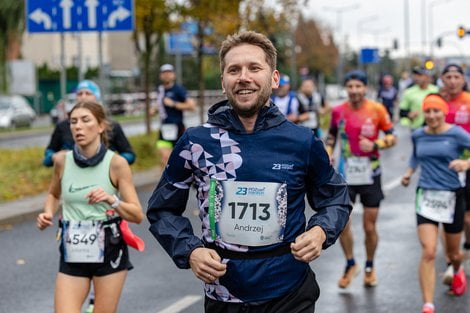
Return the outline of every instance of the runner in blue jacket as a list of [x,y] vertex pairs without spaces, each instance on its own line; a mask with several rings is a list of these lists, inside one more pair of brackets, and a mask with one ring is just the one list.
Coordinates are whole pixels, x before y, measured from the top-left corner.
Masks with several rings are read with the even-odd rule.
[[[334,171],[321,141],[315,138],[311,130],[290,123],[270,100],[271,90],[278,87],[279,73],[276,69],[276,51],[271,42],[263,35],[249,31],[228,37],[223,43],[220,53],[223,89],[229,99],[210,107],[208,122],[201,126],[188,129],[177,143],[159,183],[149,201],[147,215],[151,225],[150,230],[179,268],[191,268],[197,277],[205,282],[205,312],[240,312],[249,308],[248,312],[313,312],[319,289],[308,263],[319,257],[321,250],[333,244],[347,223],[351,209],[346,182]],[[195,236],[189,220],[182,215],[185,209],[191,184],[196,184],[203,238]],[[305,218],[305,195],[316,214],[307,222]]]

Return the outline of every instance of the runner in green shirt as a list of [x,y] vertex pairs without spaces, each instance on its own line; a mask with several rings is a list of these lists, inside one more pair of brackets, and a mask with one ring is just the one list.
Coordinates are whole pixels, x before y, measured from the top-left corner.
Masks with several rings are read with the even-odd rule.
[[400,104],[400,123],[405,126],[410,126],[413,130],[422,126],[424,122],[424,116],[422,112],[422,103],[425,97],[429,94],[438,92],[438,87],[430,83],[431,81],[431,72],[423,67],[415,67],[413,70],[413,79],[415,84],[404,91]]

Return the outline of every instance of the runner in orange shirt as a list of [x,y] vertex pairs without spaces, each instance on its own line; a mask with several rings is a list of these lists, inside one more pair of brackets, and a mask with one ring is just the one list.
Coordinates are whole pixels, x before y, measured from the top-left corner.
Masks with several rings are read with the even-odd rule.
[[[338,171],[344,175],[349,186],[350,199],[354,203],[358,193],[364,207],[363,222],[366,240],[365,241],[367,258],[365,268],[364,286],[371,287],[378,284],[373,262],[378,240],[376,225],[380,203],[384,198],[381,185],[381,171],[379,161],[379,149],[388,148],[395,144],[396,138],[393,132],[393,125],[386,110],[382,104],[374,102],[365,98],[367,87],[367,76],[361,71],[352,71],[345,75],[344,83],[348,94],[348,101],[334,108],[332,112],[332,118],[327,143],[327,149],[331,157],[338,135],[341,143],[341,154],[338,166]],[[355,261],[353,253],[353,236],[349,222],[340,238],[341,245],[347,261],[345,272],[338,283],[340,288],[346,288],[360,269]],[[384,139],[379,139],[379,131],[385,133]]]

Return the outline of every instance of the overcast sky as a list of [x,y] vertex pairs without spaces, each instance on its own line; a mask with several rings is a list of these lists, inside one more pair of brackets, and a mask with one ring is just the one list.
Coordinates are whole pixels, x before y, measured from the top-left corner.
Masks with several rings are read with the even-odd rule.
[[[470,35],[463,39],[457,38],[456,31],[459,25],[467,26],[470,30],[470,0],[424,0],[426,11],[424,15],[422,8],[423,0],[310,0],[305,12],[306,16],[312,16],[334,30],[335,38],[339,33],[342,39],[346,37],[350,46],[355,49],[361,46],[385,48],[392,46],[393,39],[398,38],[400,49],[391,55],[398,56],[404,54],[405,24],[404,14],[405,2],[409,2],[409,23],[410,49],[412,53],[423,51],[423,28],[426,32],[426,41],[429,41],[431,31],[435,40],[440,34],[451,33],[443,37],[443,48],[434,48],[434,56],[455,55],[462,55],[470,56]],[[344,8],[343,12],[339,14],[341,25],[338,33],[338,10]],[[430,48],[429,43],[425,43],[425,51],[429,54]],[[425,27],[422,26],[423,18],[425,18]],[[347,9],[355,6],[359,7],[355,9]],[[433,26],[429,27],[431,22]]]

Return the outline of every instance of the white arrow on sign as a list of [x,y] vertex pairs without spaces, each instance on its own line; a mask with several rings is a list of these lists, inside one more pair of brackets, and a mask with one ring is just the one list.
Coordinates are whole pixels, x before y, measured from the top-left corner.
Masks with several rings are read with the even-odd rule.
[[109,28],[115,28],[118,20],[121,22],[127,18],[131,15],[131,11],[130,11],[125,8],[121,6],[120,7],[111,13],[108,18],[108,24]]
[[44,29],[47,30],[51,29],[52,27],[52,22],[51,18],[48,14],[44,12],[39,8],[38,8],[35,10],[30,14],[29,13],[29,18],[38,24],[44,23]]
[[96,12],[99,5],[99,1],[97,0],[86,0],[85,3],[86,8],[87,6],[88,14],[88,27],[91,28],[96,28],[97,22]]
[[60,7],[62,8],[63,14],[63,26],[66,30],[67,29],[71,28],[71,9],[73,6],[73,1],[71,0],[62,0],[60,3]]

